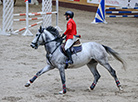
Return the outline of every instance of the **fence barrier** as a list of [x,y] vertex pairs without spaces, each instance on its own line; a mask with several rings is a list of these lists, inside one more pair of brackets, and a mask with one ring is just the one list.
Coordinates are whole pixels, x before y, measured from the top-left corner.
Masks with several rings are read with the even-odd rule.
[[[56,0],[56,11],[52,12],[52,0],[42,0],[42,12],[37,12],[29,13],[29,7],[28,0],[25,0],[26,6],[26,13],[14,14],[13,13],[14,9],[13,4],[14,3],[13,0],[4,0],[3,5],[3,23],[2,34],[7,35],[3,32],[6,32],[8,34],[15,34],[26,29],[25,33],[22,34],[25,35],[33,35],[29,30],[28,28],[41,24],[42,24],[43,27],[46,27],[52,25],[51,23],[52,21],[52,14],[56,14],[56,27],[59,31],[61,30],[58,26],[58,0]],[[18,30],[13,31],[13,22],[19,22],[21,21],[26,21],[26,27],[22,28]],[[31,25],[29,25],[29,20],[43,20],[38,22],[37,22]],[[26,18],[18,19],[13,19],[13,17],[17,17],[20,16],[26,16]],[[43,17],[38,17],[30,18],[30,16],[41,16]],[[31,33],[29,34],[24,34],[26,33]],[[1,30],[0,32],[1,34]]]
[[[128,8],[128,7],[106,7],[106,17],[138,17],[138,10],[137,9],[138,9],[138,7],[134,7],[134,8]],[[126,10],[123,10],[126,9]],[[127,11],[126,11],[127,10]]]

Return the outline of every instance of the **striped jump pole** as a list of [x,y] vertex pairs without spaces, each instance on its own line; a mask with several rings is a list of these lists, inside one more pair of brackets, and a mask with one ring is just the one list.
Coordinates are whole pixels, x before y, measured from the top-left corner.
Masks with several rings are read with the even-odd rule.
[[[34,18],[28,18],[28,20],[42,20],[44,18],[42,17],[38,17]],[[26,18],[22,19],[14,19],[14,21],[26,21]]]
[[138,9],[138,7],[131,8],[129,7],[107,7],[105,8],[110,10],[121,9]]
[[[46,15],[53,14],[57,14],[56,10],[55,12],[40,12],[28,13],[29,16],[33,16]],[[21,13],[19,14],[13,14],[13,16],[26,16],[26,13]]]
[[128,15],[124,14],[122,15],[106,15],[106,17],[110,17],[114,18],[118,17],[116,18],[123,17],[138,17],[138,15]]
[[[26,33],[31,32],[27,30],[28,28],[38,25],[42,23],[42,21],[36,23],[31,25],[27,25],[29,24],[29,20],[42,20],[43,18],[43,17],[29,18],[28,16],[33,16],[46,15],[53,14],[57,14],[56,10],[55,12],[38,12],[28,13],[28,14],[27,16],[27,11],[26,13],[14,14],[12,15],[15,16],[26,16],[26,18],[22,19],[13,19],[13,21],[26,21],[26,27],[20,29],[13,32],[13,34],[16,34],[21,31],[26,30],[24,34],[23,34],[25,37]],[[27,10],[27,9],[26,8],[26,10]],[[28,27],[27,28],[27,26],[28,26]],[[32,37],[32,34],[31,35]]]
[[[28,7],[29,9],[28,4],[28,0],[25,0],[26,6],[26,13],[14,14],[13,15],[14,17],[21,16],[26,16],[26,18],[20,19],[14,19],[12,20],[17,22],[18,21],[26,21],[26,27],[23,28],[15,31],[14,30],[13,34],[17,34],[16,33],[21,31],[26,30],[22,35],[24,36],[27,35],[32,36],[33,35],[29,30],[30,27],[32,27],[32,25],[29,25],[29,20],[38,20],[42,19],[43,21],[43,22],[41,20],[40,22],[44,24],[48,24],[46,23],[44,23],[44,21],[48,22],[49,22],[49,19],[44,19],[43,15],[44,16],[45,15],[51,16],[49,15],[56,14],[56,27],[59,31],[63,31],[58,27],[58,0],[56,0],[56,11],[53,11],[53,12],[46,10],[50,8],[45,8],[45,6],[50,5],[52,6],[50,2],[51,0],[46,1],[44,0],[43,1],[43,3],[42,4],[46,2],[46,5],[43,6],[43,9],[47,9],[43,11],[42,9],[42,12],[37,12],[29,13]],[[42,16],[43,17],[30,18],[28,17],[33,16],[40,16],[41,14]],[[37,25],[41,23],[35,23]],[[50,3],[47,3],[48,2]]]
[[138,13],[138,11],[106,11],[106,14],[110,14],[113,13],[111,14],[115,13],[119,13],[117,14],[124,13]]
[[[13,32],[13,34],[17,34],[19,32],[27,29],[27,27],[23,27],[25,28],[22,28]],[[42,21],[40,21],[38,22],[28,26],[28,28],[38,25],[42,23]]]
[[[29,20],[38,20],[42,19],[42,18],[43,17],[45,16],[49,17],[50,15],[50,18],[52,14],[56,14],[56,27],[59,28],[58,25],[58,0],[56,0],[56,11],[52,12],[52,3],[51,1],[53,0],[41,0],[43,1],[42,4],[42,12],[39,12],[29,13],[29,8],[28,10],[29,6],[29,0],[24,0],[26,4],[26,13],[17,14],[13,14],[14,9],[13,4],[14,4],[13,0],[3,0],[3,19],[2,21],[3,25],[1,30],[0,28],[0,34],[9,35],[10,35],[10,33],[14,34],[20,31],[26,30],[23,35],[25,36],[26,35],[32,36],[33,35],[29,30],[28,28],[42,23],[46,25],[47,26],[48,26],[48,22],[52,19],[51,18],[45,19],[44,18],[43,19],[44,20],[31,25],[29,25]],[[26,27],[23,28],[15,31],[13,31],[13,22],[16,21],[26,21]],[[16,16],[26,16],[26,18],[22,19],[14,19],[12,18]],[[30,16],[40,16],[38,15],[42,15],[42,17],[40,17],[34,18],[35,17],[31,18]],[[49,10],[50,8],[50,12]]]
[[[138,7],[130,8],[129,7],[106,7],[106,10],[108,10],[108,11],[106,11],[106,17],[138,17],[138,10],[135,9],[138,9]],[[128,11],[125,10],[125,11],[123,9],[129,9]],[[131,10],[135,10],[135,11],[131,11]],[[117,10],[120,10],[120,11],[117,11]],[[110,11],[109,10],[110,10]],[[130,11],[129,10],[130,10]]]

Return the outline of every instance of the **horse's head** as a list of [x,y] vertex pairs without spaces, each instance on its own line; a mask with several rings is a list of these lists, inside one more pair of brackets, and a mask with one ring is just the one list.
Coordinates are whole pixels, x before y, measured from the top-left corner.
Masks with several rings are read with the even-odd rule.
[[42,45],[44,43],[43,38],[44,27],[43,29],[40,25],[40,28],[36,34],[36,35],[32,42],[30,46],[33,48],[37,49],[39,45]]
[[60,40],[60,36],[58,31],[56,30],[58,29],[53,28],[55,27],[50,26],[46,28],[42,28],[40,25],[40,28],[36,34],[36,36],[32,42],[30,46],[33,48],[37,49],[39,45],[43,45],[53,41],[58,41],[59,38]]

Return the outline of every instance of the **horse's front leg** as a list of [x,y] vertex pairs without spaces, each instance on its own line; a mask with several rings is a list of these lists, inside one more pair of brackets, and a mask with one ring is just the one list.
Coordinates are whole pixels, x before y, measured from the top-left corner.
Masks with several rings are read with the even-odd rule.
[[65,71],[64,67],[60,67],[59,70],[62,83],[63,87],[63,90],[58,93],[61,94],[65,94],[66,92],[66,86],[65,81],[66,83],[65,75]]
[[49,65],[48,65],[42,69],[38,72],[37,72],[35,76],[34,74],[34,77],[28,81],[25,85],[25,87],[29,87],[31,83],[33,83],[39,76],[48,71],[52,69],[53,69],[53,67]]

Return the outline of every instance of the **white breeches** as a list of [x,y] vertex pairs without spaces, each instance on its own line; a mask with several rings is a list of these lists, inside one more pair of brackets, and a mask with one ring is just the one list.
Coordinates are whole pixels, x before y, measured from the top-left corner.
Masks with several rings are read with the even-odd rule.
[[76,40],[76,37],[74,35],[73,39],[68,39],[66,42],[65,47],[65,51],[71,47]]

